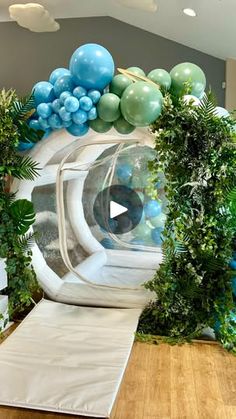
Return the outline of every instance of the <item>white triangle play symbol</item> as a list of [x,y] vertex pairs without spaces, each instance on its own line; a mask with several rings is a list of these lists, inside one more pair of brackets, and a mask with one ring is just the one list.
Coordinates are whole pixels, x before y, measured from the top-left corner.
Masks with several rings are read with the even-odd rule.
[[110,218],[114,218],[128,211],[129,210],[125,207],[121,205],[116,202],[112,201],[110,201]]

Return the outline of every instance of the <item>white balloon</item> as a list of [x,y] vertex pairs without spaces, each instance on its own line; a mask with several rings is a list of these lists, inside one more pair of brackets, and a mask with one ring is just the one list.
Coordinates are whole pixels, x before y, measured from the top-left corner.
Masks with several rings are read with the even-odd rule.
[[200,102],[200,101],[196,96],[192,95],[184,95],[183,100],[184,98],[184,102],[187,104],[191,104],[190,103],[195,106],[199,106]]
[[219,117],[220,118],[225,118],[231,115],[229,113],[225,108],[221,107],[216,107],[214,111],[215,116]]

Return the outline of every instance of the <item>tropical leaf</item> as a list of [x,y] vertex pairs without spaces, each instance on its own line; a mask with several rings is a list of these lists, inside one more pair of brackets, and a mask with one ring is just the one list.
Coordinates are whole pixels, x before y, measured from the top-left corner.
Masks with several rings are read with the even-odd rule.
[[31,93],[30,95],[13,102],[11,115],[15,123],[18,124],[19,121],[26,121],[35,111],[34,106],[35,108],[34,97]]
[[22,235],[26,233],[31,225],[35,222],[35,215],[34,208],[32,202],[29,201],[25,199],[20,199],[16,201],[15,201],[10,207],[9,211],[13,219],[14,223],[16,227],[17,234]]
[[30,156],[26,156],[22,157],[23,156],[17,156],[16,163],[16,165],[12,168],[11,169],[11,173],[8,174],[10,174],[14,177],[18,179],[35,180],[33,179],[39,175],[38,171],[40,170],[37,163],[32,160]]
[[217,103],[216,99],[212,92],[208,92],[210,93],[204,95],[197,109],[198,111],[198,115],[199,115],[206,120],[212,118],[212,117],[214,114]]
[[21,120],[18,124],[18,129],[19,141],[21,142],[28,143],[26,142],[36,143],[41,140],[43,136],[46,133],[42,130],[36,130],[31,128],[26,122]]
[[27,233],[19,237],[19,238],[18,242],[20,246],[22,251],[25,252],[28,250],[26,249],[33,247],[35,243],[35,233],[31,232],[33,233]]

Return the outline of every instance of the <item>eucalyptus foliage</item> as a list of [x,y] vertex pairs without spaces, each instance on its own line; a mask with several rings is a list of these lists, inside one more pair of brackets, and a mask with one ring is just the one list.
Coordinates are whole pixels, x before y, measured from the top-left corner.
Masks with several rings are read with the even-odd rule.
[[32,203],[26,200],[15,200],[15,195],[9,192],[9,184],[13,178],[33,180],[38,173],[38,169],[37,165],[30,157],[19,155],[17,148],[19,142],[34,142],[40,140],[43,133],[32,130],[28,125],[27,121],[34,111],[33,106],[33,102],[31,96],[21,99],[18,98],[13,90],[6,91],[2,90],[0,93],[0,258],[6,259],[6,268],[8,276],[8,289],[3,291],[9,295],[10,315],[12,316],[15,312],[20,310],[31,304],[33,295],[38,288],[35,273],[31,265],[31,260],[32,254],[30,246],[32,245],[33,237],[33,233],[27,233],[29,228],[34,223],[35,215]]
[[214,100],[210,94],[202,100],[200,106],[185,103],[183,98],[177,98],[167,94],[165,98],[162,114],[150,128],[155,138],[155,147],[158,157],[150,163],[150,171],[158,177],[158,173],[163,172],[166,178],[166,195],[169,202],[167,219],[163,236],[163,262],[152,280],[145,284],[146,288],[156,293],[156,299],[143,312],[139,326],[139,333],[144,334],[166,336],[177,342],[198,337],[203,328],[209,326],[214,328],[218,323],[217,336],[226,348],[236,352],[236,325],[233,314],[233,300],[231,284],[232,273],[228,267],[232,254],[232,242],[235,235],[236,219],[236,138],[233,132],[234,121],[230,118],[219,118],[214,114],[215,105]]

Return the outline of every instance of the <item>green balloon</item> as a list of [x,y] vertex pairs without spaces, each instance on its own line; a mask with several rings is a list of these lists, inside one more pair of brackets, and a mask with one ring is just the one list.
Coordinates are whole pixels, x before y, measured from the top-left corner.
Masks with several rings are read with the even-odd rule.
[[110,92],[115,94],[120,97],[121,97],[123,92],[129,85],[133,83],[131,79],[126,76],[122,74],[118,74],[112,79],[109,90]]
[[169,73],[166,70],[162,69],[154,69],[146,76],[155,83],[159,84],[159,85],[167,90],[169,90],[171,85],[171,77]]
[[163,101],[163,97],[159,89],[153,85],[147,82],[140,81],[133,84],[127,87],[122,96],[121,101],[121,112],[124,117],[130,124],[138,127],[147,126],[154,122],[158,117],[161,114]]
[[206,78],[204,73],[201,68],[196,65],[192,63],[184,63],[177,65],[171,70],[170,74],[172,81],[171,87],[175,94],[180,94],[184,91],[185,83],[190,83],[191,91],[187,93],[193,95],[199,98],[203,93],[206,87]]
[[121,134],[126,135],[124,134],[129,134],[134,131],[135,127],[128,122],[121,116],[119,119],[114,122],[114,128]]
[[135,75],[145,77],[145,73],[141,68],[137,67],[129,67],[127,70],[131,72]]
[[103,95],[102,95],[98,103],[97,108],[98,115],[103,121],[108,122],[112,122],[117,120],[120,116],[121,115],[120,110],[120,98],[116,95],[112,93],[107,93]]
[[89,126],[96,132],[101,133],[105,133],[109,131],[112,127],[112,123],[110,122],[106,122],[99,118],[97,118],[97,119],[89,121]]
[[142,223],[144,224],[138,224],[138,226],[133,230],[133,234],[137,237],[144,238],[150,237],[151,233],[151,230],[146,223]]
[[155,227],[163,227],[165,223],[167,216],[166,218],[166,214],[162,213],[161,214],[157,216],[152,218],[151,221],[152,226]]

